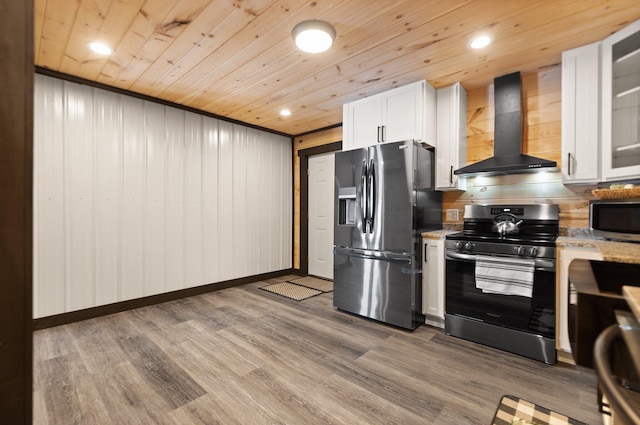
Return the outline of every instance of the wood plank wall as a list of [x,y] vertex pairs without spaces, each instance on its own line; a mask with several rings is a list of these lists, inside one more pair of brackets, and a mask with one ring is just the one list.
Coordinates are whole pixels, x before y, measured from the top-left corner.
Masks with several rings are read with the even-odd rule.
[[[561,217],[560,228],[588,227],[588,201],[594,198],[590,191],[603,185],[562,185],[560,172],[554,172],[468,179],[467,191],[444,192],[443,209],[459,209],[459,218],[457,222],[445,222],[445,224],[462,224],[464,205],[475,203],[556,203],[560,205]],[[535,73],[522,75],[525,120],[522,145],[523,153],[561,162],[561,67],[559,65]],[[474,163],[493,155],[493,128],[494,122],[493,85],[468,91],[467,162]],[[300,269],[300,198],[299,159],[298,154],[300,150],[334,142],[342,139],[341,127],[296,138],[293,150],[294,176],[294,248],[293,268]]]

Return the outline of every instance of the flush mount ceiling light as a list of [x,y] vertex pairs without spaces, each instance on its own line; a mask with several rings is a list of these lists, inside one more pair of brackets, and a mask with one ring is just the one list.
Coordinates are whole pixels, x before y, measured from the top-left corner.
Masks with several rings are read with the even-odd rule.
[[280,111],[280,115],[284,117],[287,117],[291,115],[291,111],[287,109],[283,109]]
[[479,49],[483,48],[487,46],[492,42],[492,38],[488,35],[480,35],[471,40],[469,46],[474,49]]
[[110,47],[105,44],[101,42],[92,42],[88,44],[92,51],[96,52],[96,53],[104,55],[108,55],[112,53],[112,51]]
[[331,47],[336,35],[336,31],[331,25],[326,22],[318,20],[308,20],[299,23],[293,28],[292,35],[298,48],[309,53],[319,53],[325,51]]

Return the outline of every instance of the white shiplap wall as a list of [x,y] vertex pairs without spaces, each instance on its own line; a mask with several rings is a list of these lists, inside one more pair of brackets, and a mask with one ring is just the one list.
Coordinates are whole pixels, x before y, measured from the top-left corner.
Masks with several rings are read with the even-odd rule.
[[292,181],[291,142],[288,138],[147,101],[36,74],[34,133],[34,314],[37,318],[237,278],[291,268],[292,212]]

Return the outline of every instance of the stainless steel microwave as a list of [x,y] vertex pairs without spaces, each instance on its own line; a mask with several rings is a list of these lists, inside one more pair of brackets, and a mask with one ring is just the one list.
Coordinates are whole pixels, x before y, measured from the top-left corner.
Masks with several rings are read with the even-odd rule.
[[637,198],[633,199],[607,200],[594,200],[590,201],[589,215],[589,227],[594,235],[603,237],[608,239],[632,242],[640,242],[640,199]]

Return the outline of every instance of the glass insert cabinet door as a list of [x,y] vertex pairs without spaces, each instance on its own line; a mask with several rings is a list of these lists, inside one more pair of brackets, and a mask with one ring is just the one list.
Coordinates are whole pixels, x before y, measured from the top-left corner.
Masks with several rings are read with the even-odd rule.
[[640,178],[640,20],[639,20],[602,41],[603,64],[602,75],[603,80],[602,89],[602,142],[603,176],[605,180],[611,181],[615,180]]

